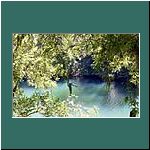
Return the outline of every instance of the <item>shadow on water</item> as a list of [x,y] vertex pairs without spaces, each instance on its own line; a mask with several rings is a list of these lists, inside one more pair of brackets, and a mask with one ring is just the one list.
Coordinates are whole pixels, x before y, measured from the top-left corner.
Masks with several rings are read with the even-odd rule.
[[[123,98],[124,99],[128,94],[127,89],[123,86],[117,83],[113,82],[110,87],[110,91],[108,92],[106,89],[106,83],[98,79],[84,78],[80,78],[76,79],[71,79],[71,81],[77,85],[77,87],[73,87],[73,95],[77,95],[78,97],[76,101],[78,103],[83,105],[87,107],[93,107],[94,105],[100,108],[100,117],[129,117],[129,112],[130,110],[126,103],[125,105]],[[58,82],[57,87],[53,88],[53,94],[55,97],[59,97],[63,100],[66,100],[69,94],[69,90],[67,84],[65,80],[63,80]],[[25,92],[25,94],[30,97],[35,90],[35,88],[33,87],[29,87],[26,82],[23,82],[21,85],[21,89],[22,87]],[[44,89],[40,89],[38,90],[42,90]]]

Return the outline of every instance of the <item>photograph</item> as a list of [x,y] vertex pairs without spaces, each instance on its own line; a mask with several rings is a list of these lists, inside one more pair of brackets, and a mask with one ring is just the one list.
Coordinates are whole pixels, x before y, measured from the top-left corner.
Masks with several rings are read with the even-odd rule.
[[1,144],[2,149],[145,149],[149,148],[149,62],[149,3],[145,1],[60,1],[2,1],[1,6],[1,96]]
[[12,117],[15,118],[140,118],[140,48],[140,33],[12,33],[12,113]]

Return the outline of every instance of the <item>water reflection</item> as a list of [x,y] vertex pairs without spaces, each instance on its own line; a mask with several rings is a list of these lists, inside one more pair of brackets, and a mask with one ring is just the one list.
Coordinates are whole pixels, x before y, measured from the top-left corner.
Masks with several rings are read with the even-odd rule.
[[[129,94],[127,90],[124,86],[120,85],[117,83],[113,82],[110,87],[110,91],[108,92],[106,89],[106,83],[99,80],[83,79],[72,79],[72,82],[76,84],[77,86],[78,87],[73,87],[73,95],[77,95],[76,103],[81,104],[86,107],[93,107],[94,105],[98,107],[100,111],[100,116],[98,117],[129,117],[129,113],[130,109],[127,104],[126,105],[123,99]],[[59,97],[63,100],[66,100],[69,94],[69,89],[68,89],[66,81],[59,81],[57,87],[53,88],[53,94],[55,97]],[[24,82],[21,84],[21,88],[25,91],[25,94],[30,97],[35,90],[35,88],[33,87],[29,87],[26,82]],[[39,91],[43,90],[45,89],[39,89]],[[133,91],[133,92],[138,90],[137,89]],[[136,94],[138,93],[137,91]]]

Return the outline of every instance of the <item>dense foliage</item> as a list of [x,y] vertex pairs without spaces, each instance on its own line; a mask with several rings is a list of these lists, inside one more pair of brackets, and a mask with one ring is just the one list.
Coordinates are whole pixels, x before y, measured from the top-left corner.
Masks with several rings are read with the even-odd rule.
[[98,108],[95,106],[93,109],[84,107],[85,106],[80,105],[75,102],[75,97],[73,98],[71,97],[66,100],[61,100],[58,98],[52,98],[49,92],[43,92],[41,93],[37,91],[38,92],[32,93],[34,94],[30,97],[25,96],[24,92],[22,90],[18,90],[19,93],[18,93],[17,97],[14,98],[13,103],[13,116],[16,117],[29,117],[33,115],[31,114],[39,113],[46,117],[90,117],[88,116],[94,117],[98,116]]
[[130,80],[130,82],[138,86],[139,82],[139,39],[138,34],[104,34],[100,36],[102,37],[100,41],[100,47],[98,47],[96,52],[94,55],[94,66],[98,72],[105,70],[105,74],[104,77],[108,80],[112,79],[115,72],[119,72],[122,68],[126,68],[128,70],[131,77]]
[[129,73],[129,79],[128,83],[132,85],[139,86],[139,34],[13,34],[13,94],[14,98],[13,103],[13,111],[20,116],[28,116],[32,111],[32,107],[34,106],[34,111],[36,112],[38,108],[35,111],[35,106],[39,99],[41,95],[35,94],[31,98],[26,97],[23,93],[20,93],[20,89],[19,85],[22,80],[26,79],[29,85],[34,86],[37,88],[43,88],[48,89],[50,86],[51,90],[50,93],[51,97],[45,95],[41,98],[45,101],[49,98],[48,102],[45,102],[45,108],[44,112],[43,112],[45,116],[67,116],[67,105],[63,102],[57,99],[53,98],[52,88],[56,86],[58,81],[61,77],[67,79],[75,75],[80,75],[83,68],[80,67],[80,63],[85,57],[90,56],[92,60],[92,66],[96,73],[102,76],[103,80],[110,84],[110,82],[114,80],[115,73],[119,72],[122,68],[126,68]]

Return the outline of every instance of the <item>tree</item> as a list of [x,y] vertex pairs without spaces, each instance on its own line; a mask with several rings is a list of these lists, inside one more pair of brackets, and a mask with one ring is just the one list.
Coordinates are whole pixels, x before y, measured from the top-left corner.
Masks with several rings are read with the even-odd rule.
[[119,72],[123,67],[127,69],[128,70],[131,77],[130,79],[130,83],[134,83],[133,84],[138,86],[139,82],[139,39],[138,34],[102,34],[101,37],[101,39],[99,40],[97,45],[99,45],[95,51],[97,51],[93,54],[94,64],[94,68],[99,72],[103,71],[105,73],[104,76],[106,79],[107,80],[111,79],[109,78],[110,76],[113,80],[113,76],[115,72]]
[[131,83],[137,87],[139,83],[139,35],[137,34],[13,34],[13,92],[14,98],[17,98],[20,93],[19,83],[24,79],[27,79],[28,84],[37,88],[41,88],[48,89],[50,86],[51,92],[51,97],[53,100],[52,88],[56,86],[56,83],[59,78],[62,77],[68,80],[72,76],[81,71],[82,68],[79,67],[78,63],[85,58],[90,56],[93,62],[91,65],[98,74],[103,77],[103,80],[107,82],[108,86],[114,79],[114,74],[124,68],[128,70],[130,77],[129,83]]

